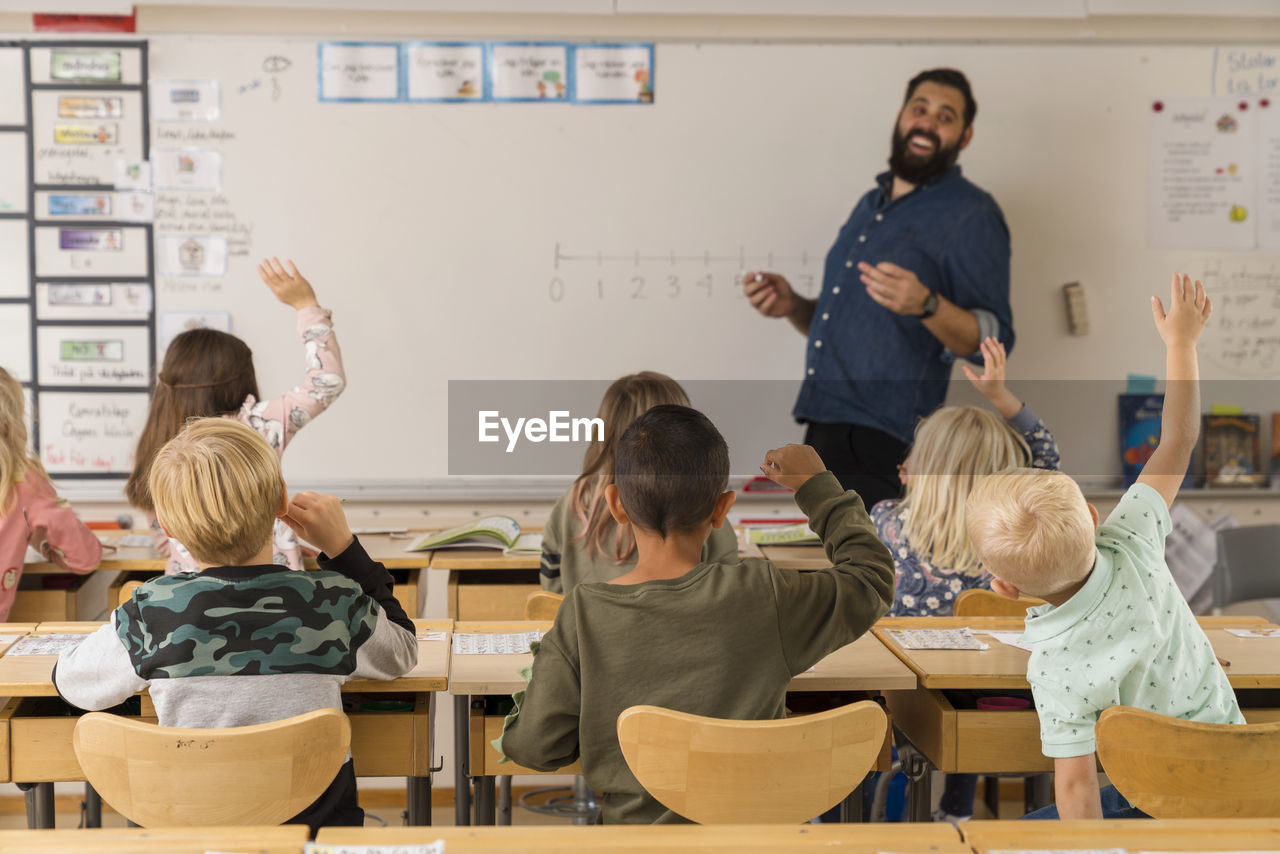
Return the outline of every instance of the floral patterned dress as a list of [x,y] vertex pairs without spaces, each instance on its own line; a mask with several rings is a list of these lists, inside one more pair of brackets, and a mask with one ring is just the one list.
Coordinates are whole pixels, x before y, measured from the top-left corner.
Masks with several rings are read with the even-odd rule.
[[[871,517],[881,541],[887,546],[895,561],[896,580],[894,601],[889,616],[951,616],[955,598],[964,590],[977,588],[990,589],[991,575],[984,571],[972,576],[956,572],[950,568],[935,566],[915,553],[903,533],[910,509],[902,499],[889,499],[878,503],[872,508]],[[1060,460],[1059,450],[1053,435],[1040,419],[1025,406],[1008,423],[1022,434],[1032,452],[1032,467],[1057,470]]]

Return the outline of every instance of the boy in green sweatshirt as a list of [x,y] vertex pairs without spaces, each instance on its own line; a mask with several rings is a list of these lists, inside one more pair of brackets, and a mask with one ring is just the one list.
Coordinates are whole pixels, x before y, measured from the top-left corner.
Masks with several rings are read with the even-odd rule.
[[635,569],[610,582],[579,585],[565,598],[552,628],[535,648],[531,680],[505,724],[499,746],[506,756],[527,767],[550,772],[581,758],[585,779],[602,797],[604,823],[644,823],[684,821],[647,794],[626,765],[615,734],[618,715],[631,705],[648,704],[716,718],[748,720],[783,718],[785,690],[793,677],[863,634],[892,603],[894,575],[892,557],[878,539],[858,494],[843,490],[811,447],[791,444],[767,453],[761,470],[775,482],[795,490],[797,503],[824,544],[832,568],[809,572],[780,570],[767,560],[749,559],[731,563],[699,562],[710,529],[723,526],[736,494],[725,490],[729,472],[728,448],[708,418],[688,407],[664,405],[649,410],[629,427],[618,444],[615,483],[607,487],[606,498],[617,522],[633,526],[639,558]]

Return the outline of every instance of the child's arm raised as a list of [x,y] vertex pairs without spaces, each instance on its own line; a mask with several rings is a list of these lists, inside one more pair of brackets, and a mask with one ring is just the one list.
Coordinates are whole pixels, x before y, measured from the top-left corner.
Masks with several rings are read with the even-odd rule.
[[257,265],[260,276],[279,300],[297,311],[297,330],[304,344],[306,374],[301,384],[277,398],[258,401],[241,409],[239,418],[258,431],[278,453],[282,453],[295,434],[313,418],[325,410],[344,390],[346,383],[341,354],[329,311],[320,307],[312,287],[290,261],[287,267],[274,258]]
[[1059,467],[1060,455],[1056,441],[1046,425],[1016,396],[1009,390],[1005,382],[1006,352],[1004,345],[997,338],[989,337],[982,341],[980,348],[984,363],[984,372],[980,376],[968,364],[962,363],[961,368],[967,379],[993,406],[1010,425],[1021,433],[1028,444],[1032,456],[1030,463],[1032,467],[1055,470]]
[[1199,435],[1200,417],[1199,377],[1196,344],[1211,312],[1211,302],[1199,280],[1192,282],[1189,276],[1174,274],[1171,287],[1170,302],[1167,312],[1158,297],[1152,297],[1151,306],[1155,325],[1166,346],[1166,384],[1159,445],[1144,466],[1138,480],[1156,489],[1168,505],[1172,504],[1182,483]]
[[792,444],[769,452],[761,469],[771,480],[796,491],[797,504],[810,520],[810,526],[821,538],[832,568],[813,572],[773,571],[773,582],[784,654],[794,674],[801,673],[826,655],[862,635],[892,604],[895,573],[892,557],[878,538],[857,492],[844,490],[811,446]]

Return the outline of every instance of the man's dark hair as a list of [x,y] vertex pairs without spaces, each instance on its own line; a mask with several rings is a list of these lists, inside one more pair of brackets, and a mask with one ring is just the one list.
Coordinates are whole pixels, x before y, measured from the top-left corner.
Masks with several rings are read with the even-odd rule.
[[909,101],[916,89],[921,83],[930,82],[956,89],[962,93],[965,99],[965,105],[963,118],[966,129],[971,125],[976,115],[977,107],[969,82],[964,74],[959,70],[948,68],[936,68],[921,72],[911,79],[907,86],[903,103],[904,107]]
[[616,453],[615,480],[621,502],[632,522],[640,529],[656,532],[664,538],[673,532],[690,531],[707,522],[726,487],[729,473],[729,456],[726,441],[706,416],[692,408],[676,405],[659,405],[648,410],[633,422],[620,437]]

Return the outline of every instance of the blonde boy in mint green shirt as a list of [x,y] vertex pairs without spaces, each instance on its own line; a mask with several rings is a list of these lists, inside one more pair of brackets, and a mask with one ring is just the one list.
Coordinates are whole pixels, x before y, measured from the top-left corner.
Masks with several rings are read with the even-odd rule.
[[1086,503],[1075,481],[1059,473],[1024,468],[980,479],[966,504],[966,529],[980,559],[993,576],[992,590],[1014,598],[1023,593],[1045,599],[1048,604],[1028,609],[1024,639],[1033,646],[1027,673],[1040,719],[1042,752],[1055,760],[1056,815],[1062,818],[1100,818],[1137,812],[1112,791],[1098,792],[1094,724],[1103,710],[1116,705],[1134,706],[1172,717],[1219,724],[1244,723],[1231,688],[1208,641],[1174,583],[1164,559],[1164,541],[1172,526],[1167,508],[1176,496],[1198,437],[1200,413],[1196,343],[1212,308],[1200,282],[1174,275],[1168,313],[1158,298],[1152,297],[1153,320],[1166,346],[1167,381],[1160,442],[1135,484],[1100,528],[1096,509]]

